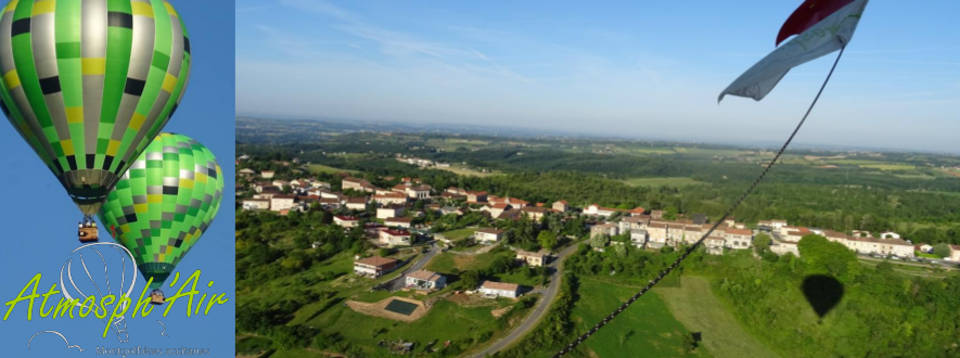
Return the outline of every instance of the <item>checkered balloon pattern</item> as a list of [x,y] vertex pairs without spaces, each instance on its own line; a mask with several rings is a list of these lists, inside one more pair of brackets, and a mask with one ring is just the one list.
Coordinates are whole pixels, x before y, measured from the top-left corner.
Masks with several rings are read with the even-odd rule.
[[122,177],[108,196],[99,213],[101,221],[117,242],[129,249],[146,279],[153,278],[152,289],[158,289],[174,268],[210,225],[219,208],[223,194],[224,180],[221,169],[210,150],[189,137],[177,134],[160,133]]
[[166,0],[11,0],[2,10],[0,21],[0,108],[14,127],[55,175],[84,214],[95,215],[109,191],[134,160],[160,131],[175,111],[184,93],[190,70],[190,44],[185,27],[179,15]]

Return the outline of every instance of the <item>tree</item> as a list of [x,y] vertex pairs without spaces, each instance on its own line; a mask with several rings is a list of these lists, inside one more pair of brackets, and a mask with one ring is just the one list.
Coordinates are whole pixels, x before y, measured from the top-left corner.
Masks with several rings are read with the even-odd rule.
[[824,273],[829,274],[841,281],[849,281],[858,273],[860,266],[855,253],[839,243],[828,241],[825,237],[813,234],[809,234],[801,238],[798,244],[801,259],[806,263],[808,273]]
[[765,252],[769,250],[772,240],[770,236],[764,233],[760,233],[755,236],[754,240],[754,244],[755,252],[761,255]]
[[547,230],[543,230],[538,235],[537,239],[541,247],[548,250],[552,250],[557,243],[557,238],[556,234],[551,231]]
[[948,244],[944,243],[940,243],[933,246],[933,254],[938,256],[942,258],[950,256],[951,252],[951,250]]

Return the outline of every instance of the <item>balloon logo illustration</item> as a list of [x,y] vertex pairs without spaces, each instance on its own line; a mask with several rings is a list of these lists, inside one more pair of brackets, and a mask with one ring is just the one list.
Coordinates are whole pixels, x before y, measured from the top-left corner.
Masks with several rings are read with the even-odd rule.
[[[0,18],[0,107],[10,122],[61,183],[84,216],[80,231],[93,224],[92,215],[97,213],[111,189],[172,116],[183,96],[190,72],[190,44],[185,26],[179,15],[167,1],[154,0],[90,1],[55,1],[13,0],[3,8]],[[96,230],[89,230],[94,237],[81,235],[81,241],[95,241]]]
[[210,150],[189,137],[177,134],[160,133],[122,177],[108,196],[99,213],[101,221],[118,243],[130,250],[145,280],[152,278],[152,303],[162,304],[164,297],[159,289],[183,257],[198,240],[211,223],[219,208],[223,194],[224,180],[221,169]]

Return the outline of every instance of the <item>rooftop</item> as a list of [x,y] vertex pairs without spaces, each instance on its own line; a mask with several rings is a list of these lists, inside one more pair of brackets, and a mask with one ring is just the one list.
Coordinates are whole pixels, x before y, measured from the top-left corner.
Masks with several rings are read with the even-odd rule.
[[484,281],[480,288],[499,290],[512,291],[516,291],[519,289],[519,285],[514,283],[509,283],[489,281]]

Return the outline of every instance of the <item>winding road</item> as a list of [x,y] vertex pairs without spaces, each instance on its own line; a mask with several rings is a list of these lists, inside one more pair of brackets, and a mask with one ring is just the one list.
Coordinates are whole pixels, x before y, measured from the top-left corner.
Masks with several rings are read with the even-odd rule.
[[576,251],[579,245],[576,242],[565,248],[557,255],[557,259],[547,265],[554,269],[550,277],[550,282],[546,288],[542,290],[543,296],[536,304],[530,314],[525,318],[521,324],[516,327],[507,335],[495,341],[490,345],[482,350],[472,355],[473,358],[482,358],[495,353],[515,343],[536,327],[540,320],[545,316],[556,297],[561,283],[564,260]]
[[435,255],[441,251],[433,242],[428,246],[428,252],[420,256],[410,266],[405,269],[399,277],[384,283],[380,286],[391,291],[399,290],[403,288],[406,274],[422,269]]

